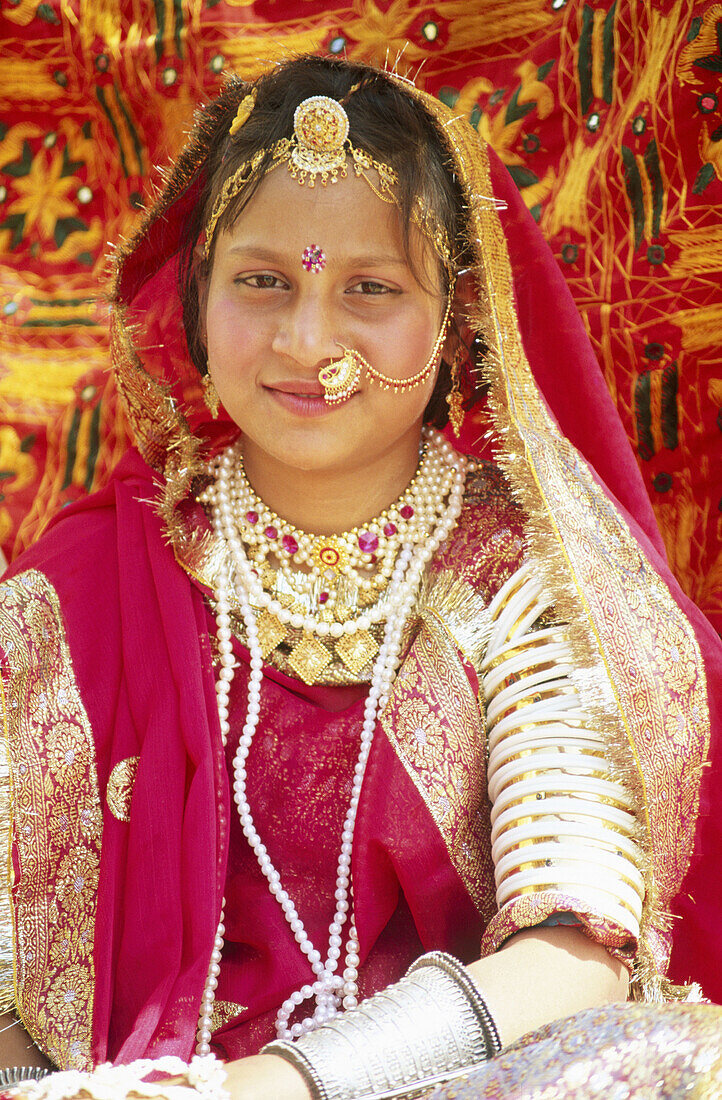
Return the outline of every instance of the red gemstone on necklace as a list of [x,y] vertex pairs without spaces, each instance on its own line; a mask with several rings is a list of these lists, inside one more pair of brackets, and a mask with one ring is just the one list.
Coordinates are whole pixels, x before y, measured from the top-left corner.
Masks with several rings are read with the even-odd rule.
[[399,509],[399,513],[402,518],[406,520],[412,518],[414,514],[414,509],[409,505],[404,505]]
[[264,529],[264,534],[267,538],[271,540],[275,540],[278,536],[278,531],[275,526],[269,525]]
[[252,525],[257,523],[259,518],[258,513],[252,510],[247,512],[245,517],[248,523],[252,524]]
[[389,522],[390,523],[385,524],[383,530],[384,535],[390,537],[397,532],[397,528],[394,524]]
[[327,602],[329,597],[329,593],[324,591],[320,593],[319,598],[319,603],[323,604],[323,603]]
[[282,547],[291,555],[295,554],[298,550],[298,543],[291,535],[285,534],[282,539]]
[[359,533],[357,541],[360,549],[365,553],[372,553],[378,548],[379,542],[378,538],[373,532],[363,531]]

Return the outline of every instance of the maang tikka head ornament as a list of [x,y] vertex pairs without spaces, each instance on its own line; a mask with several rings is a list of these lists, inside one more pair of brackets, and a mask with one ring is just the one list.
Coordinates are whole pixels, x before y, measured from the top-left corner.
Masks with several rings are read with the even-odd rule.
[[[349,119],[343,105],[330,97],[319,95],[304,99],[294,111],[294,130],[293,137],[280,139],[270,149],[262,148],[227,178],[214,205],[206,229],[204,252],[208,259],[219,219],[234,197],[239,194],[250,180],[270,151],[271,159],[266,174],[286,163],[291,176],[300,184],[314,187],[319,176],[323,186],[334,184],[347,175],[349,160],[356,175],[365,178],[376,195],[386,202],[396,202],[397,175],[390,166],[376,160],[364,151],[353,146],[348,137]],[[229,132],[232,137],[248,120],[256,101],[252,92],[242,100]],[[370,170],[376,173],[377,181],[369,177]],[[354,85],[347,95],[352,94],[359,87]]]
[[[353,145],[349,138],[349,119],[342,103],[327,96],[317,95],[303,100],[294,111],[293,137],[279,140],[270,148],[271,160],[266,173],[286,164],[291,175],[299,184],[314,187],[319,176],[323,187],[346,177],[350,163],[356,176],[365,179],[378,198],[385,202],[399,204],[395,189],[398,179],[394,169]],[[369,379],[384,388],[401,393],[424,384],[437,366],[451,314],[453,284],[450,289],[443,321],[429,359],[421,370],[408,379],[394,379],[376,370],[359,352],[340,343],[344,355],[321,368],[318,375],[326,402],[331,405],[345,401],[357,391],[363,369]],[[270,150],[262,148],[228,177],[214,205],[206,230],[204,254],[209,257],[218,221],[232,200],[251,180]],[[422,202],[418,199],[413,214],[415,223],[431,242],[451,277],[452,268],[448,238],[442,227],[432,224]],[[255,105],[256,96],[252,93],[242,100],[229,132],[233,135],[245,124]],[[355,83],[344,98],[351,96],[360,86]]]

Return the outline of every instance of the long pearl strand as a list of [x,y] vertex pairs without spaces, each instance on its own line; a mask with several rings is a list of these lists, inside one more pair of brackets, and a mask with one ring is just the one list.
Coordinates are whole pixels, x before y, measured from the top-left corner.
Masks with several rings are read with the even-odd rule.
[[[353,919],[349,923],[343,977],[337,974],[343,941],[341,933],[349,917],[353,836],[359,801],[377,719],[386,704],[400,658],[401,641],[404,625],[415,606],[419,587],[428,562],[452,530],[461,511],[467,462],[447,443],[441,443],[445,458],[455,473],[446,508],[434,531],[413,545],[403,544],[390,580],[384,638],[373,669],[370,691],[365,704],[359,756],[355,766],[351,797],[342,832],[335,891],[335,913],[329,928],[329,945],[325,961],[313,945],[255,827],[246,792],[246,764],[259,718],[263,663],[256,618],[249,596],[257,594],[258,580],[248,559],[236,526],[230,486],[234,462],[233,448],[229,448],[218,458],[212,515],[215,533],[227,543],[235,569],[235,590],[246,630],[250,659],[247,714],[234,761],[234,796],[242,829],[252,848],[273,896],[277,899],[302,953],[306,956],[315,978],[285,1000],[277,1015],[276,1027],[279,1038],[296,1038],[358,1003],[359,944]],[[230,579],[225,565],[220,568],[216,591],[216,621],[221,666],[216,686],[219,721],[224,747],[230,730],[228,700],[236,663],[233,654],[230,612]],[[197,1033],[197,1054],[209,1053],[212,1013],[223,945],[225,903],[224,899],[202,1000]],[[317,1004],[312,1015],[288,1027],[291,1014],[305,1001],[313,998]]]

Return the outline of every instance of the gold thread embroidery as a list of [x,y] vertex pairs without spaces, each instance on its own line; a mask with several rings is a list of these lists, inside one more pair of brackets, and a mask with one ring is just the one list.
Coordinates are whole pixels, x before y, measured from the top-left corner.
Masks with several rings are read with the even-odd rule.
[[486,791],[484,726],[477,701],[455,645],[434,619],[425,620],[394,683],[389,701],[380,718],[383,729],[428,808],[440,832],[455,867],[483,918],[488,922],[495,911],[493,864],[491,860],[489,804]]
[[2,707],[3,733],[0,743],[0,852],[4,854],[5,882],[0,885],[0,1012],[4,1012],[15,1006],[14,979],[13,922],[11,889],[13,884],[12,861],[12,815],[11,810],[12,800],[8,745],[8,719],[3,682],[0,675],[0,703]]
[[118,762],[111,771],[106,792],[106,800],[108,807],[113,815],[118,821],[126,823],[130,821],[131,805],[134,785],[140,758],[139,756],[132,756]]
[[213,1033],[247,1010],[247,1006],[242,1005],[235,1002],[230,1001],[214,1000],[211,1018],[211,1032]]
[[20,1017],[28,1032],[58,1066],[90,1069],[94,983],[93,945],[102,824],[92,730],[78,690],[57,596],[46,576],[31,569],[0,586],[0,639],[5,655],[6,718],[12,771],[14,837],[20,871],[14,891],[16,950],[16,998]]

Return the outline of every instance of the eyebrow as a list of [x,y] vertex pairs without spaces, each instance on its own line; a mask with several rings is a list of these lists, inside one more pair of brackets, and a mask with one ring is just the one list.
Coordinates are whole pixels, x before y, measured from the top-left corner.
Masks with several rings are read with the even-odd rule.
[[[365,253],[354,255],[345,255],[341,257],[341,262],[350,266],[379,267],[392,265],[406,267],[407,263],[405,259],[398,255],[375,253]],[[273,264],[282,263],[288,259],[285,254],[277,252],[263,246],[238,244],[230,247],[227,251],[232,254],[241,254],[249,258]]]

